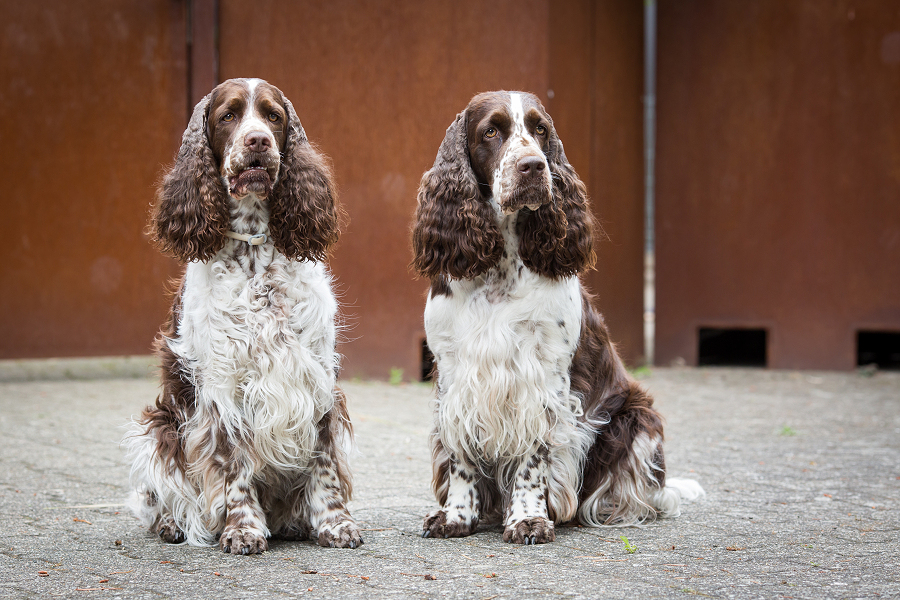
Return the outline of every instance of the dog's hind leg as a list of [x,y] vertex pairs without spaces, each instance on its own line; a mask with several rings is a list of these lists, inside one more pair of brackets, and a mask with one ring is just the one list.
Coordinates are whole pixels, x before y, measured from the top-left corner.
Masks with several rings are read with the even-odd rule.
[[175,522],[171,515],[160,515],[153,529],[159,536],[164,541],[168,543],[179,544],[185,541],[185,535]]
[[616,407],[608,424],[601,428],[594,445],[588,453],[579,517],[581,523],[592,526],[613,525],[633,525],[652,520],[659,516],[675,516],[679,513],[681,500],[696,497],[702,494],[702,488],[691,480],[666,480],[666,469],[663,448],[663,432],[661,418],[652,407],[652,400],[638,383],[630,381],[621,393],[608,399],[606,406]]

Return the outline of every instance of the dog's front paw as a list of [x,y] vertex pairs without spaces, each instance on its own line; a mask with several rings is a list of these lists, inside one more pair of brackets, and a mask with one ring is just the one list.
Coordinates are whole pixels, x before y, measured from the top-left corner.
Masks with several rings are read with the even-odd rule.
[[356,548],[364,544],[357,525],[353,520],[344,520],[331,524],[327,523],[320,526],[317,543],[321,546],[325,547]]
[[268,543],[265,537],[260,531],[248,529],[230,528],[226,528],[219,541],[220,548],[225,553],[246,555],[251,554],[258,554],[268,550]]
[[471,535],[475,530],[478,523],[478,519],[467,520],[460,515],[452,516],[448,516],[448,511],[443,508],[431,514],[425,519],[423,527],[422,537],[435,537],[440,538],[463,537]]
[[176,524],[174,520],[171,516],[166,516],[160,518],[160,519],[156,526],[156,531],[161,539],[168,543],[178,544],[184,542],[186,538],[183,532]]
[[505,529],[503,536],[503,542],[530,545],[547,543],[555,540],[555,532],[553,522],[543,517],[525,518],[517,523],[510,523]]

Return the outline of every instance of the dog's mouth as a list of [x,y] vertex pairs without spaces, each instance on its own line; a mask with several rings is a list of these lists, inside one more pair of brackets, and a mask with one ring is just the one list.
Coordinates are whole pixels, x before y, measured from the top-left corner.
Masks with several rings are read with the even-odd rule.
[[252,164],[237,174],[229,177],[229,191],[232,196],[238,198],[246,196],[251,193],[262,199],[267,198],[272,189],[273,183],[273,178],[266,167],[260,164]]
[[500,207],[504,214],[510,215],[521,209],[526,208],[532,211],[535,211],[545,204],[550,203],[552,196],[549,189],[541,184],[518,187],[500,203]]

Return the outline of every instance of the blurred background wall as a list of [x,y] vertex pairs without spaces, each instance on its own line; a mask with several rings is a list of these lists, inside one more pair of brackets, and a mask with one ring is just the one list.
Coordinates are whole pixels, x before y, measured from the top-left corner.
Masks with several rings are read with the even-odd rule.
[[[191,106],[219,81],[233,77],[261,77],[280,87],[294,104],[309,136],[333,161],[343,207],[351,219],[331,260],[346,317],[344,377],[387,377],[391,369],[403,369],[406,379],[420,379],[425,283],[411,275],[409,232],[419,178],[431,165],[447,126],[475,93],[493,89],[520,89],[538,94],[554,118],[570,160],[585,181],[606,236],[598,240],[599,268],[585,276],[628,363],[642,362],[643,224],[643,9],[640,0],[455,0],[277,1],[221,0],[62,0],[34,3],[1,0],[0,51],[0,154],[7,171],[0,192],[0,358],[146,354],[168,307],[163,289],[182,268],[152,249],[143,232],[157,179],[175,155]],[[850,369],[860,361],[859,331],[879,334],[880,355],[900,354],[900,7],[893,0],[834,1],[662,0],[659,4],[657,192],[657,363],[757,360],[759,339],[740,335],[762,333],[762,364],[777,367]]]
[[[755,330],[763,335],[765,362],[771,367],[844,369],[874,361],[900,368],[900,3],[891,0],[665,1],[659,4],[657,211],[657,360],[664,365],[680,356],[690,365],[716,359],[715,336],[737,342]],[[703,357],[703,341],[710,342],[709,352]]]

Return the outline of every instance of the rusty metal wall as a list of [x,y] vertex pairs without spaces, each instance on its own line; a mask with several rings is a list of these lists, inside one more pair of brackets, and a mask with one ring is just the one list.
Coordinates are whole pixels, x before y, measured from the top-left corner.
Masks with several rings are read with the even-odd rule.
[[158,0],[154,2],[94,2],[6,3],[1,65],[3,114],[2,127],[3,158],[24,176],[9,179],[0,199],[10,218],[2,220],[2,287],[0,357],[22,357],[146,353],[165,312],[164,282],[181,268],[152,249],[142,233],[157,177],[174,156],[190,107],[219,80],[240,76],[262,77],[281,87],[293,101],[309,135],[333,160],[343,206],[351,220],[331,261],[348,322],[340,349],[346,355],[344,376],[387,377],[392,368],[403,368],[406,380],[419,378],[425,282],[415,280],[407,267],[410,260],[409,232],[420,175],[431,165],[447,126],[475,93],[494,88],[534,91],[553,113],[570,159],[587,183],[598,215],[612,242],[599,242],[600,267],[586,277],[627,357],[636,359],[641,353],[640,4],[623,0],[613,2],[526,0],[440,2],[436,0],[301,2],[229,0]]
[[597,222],[602,226],[595,243],[598,259],[596,270],[587,273],[583,279],[605,317],[613,338],[627,363],[636,364],[643,362],[643,213],[642,120],[643,66],[642,62],[643,8],[641,3],[624,0],[599,2],[577,0],[554,3],[550,18],[550,81],[553,96],[548,105],[569,159],[587,186]]
[[596,247],[598,258],[597,270],[585,276],[585,282],[596,296],[596,303],[605,316],[612,338],[626,362],[636,365],[643,362],[643,244],[644,240],[643,177],[643,107],[641,99],[643,92],[643,3],[629,0],[593,2],[593,63],[591,71],[592,102],[590,191],[595,213],[605,235],[599,235]]
[[[547,104],[559,126],[570,159],[585,179],[614,244],[600,244],[601,269],[587,278],[630,358],[640,353],[641,309],[640,100],[640,7],[622,1],[594,10],[590,1],[551,3],[544,0],[485,2],[392,1],[279,3],[221,0],[221,77],[260,76],[280,86],[295,104],[308,134],[333,160],[342,203],[351,220],[331,263],[340,285],[349,326],[341,350],[345,357],[345,376],[387,376],[391,368],[404,368],[406,378],[418,378],[426,282],[414,280],[407,266],[411,258],[409,233],[419,178],[432,163],[446,127],[474,94],[494,88],[533,91]],[[251,5],[255,19],[245,19]]]
[[657,201],[658,361],[664,364],[679,358],[696,365],[698,327],[759,327],[768,329],[769,367],[847,369],[855,365],[855,333],[859,328],[900,331],[900,6],[892,0],[784,1],[661,0],[659,6],[659,48]]
[[171,264],[150,247],[142,233],[160,167],[171,160],[185,122],[184,4],[167,0],[68,0],[52,2],[3,2],[0,41],[0,161],[5,167],[0,198],[0,332],[0,358],[148,353],[154,334],[165,315],[166,301],[160,292],[164,281],[176,272]]
[[[308,2],[293,4],[221,0],[221,77],[259,76],[279,86],[294,102],[308,135],[333,159],[341,200],[350,220],[331,262],[343,295],[344,311],[350,321],[340,351],[345,354],[344,375],[387,377],[391,368],[403,368],[407,379],[418,379],[426,282],[414,280],[407,266],[411,258],[409,234],[420,175],[431,166],[447,126],[475,93],[492,89],[528,90],[547,101],[549,48],[549,3],[543,0],[486,2],[467,0],[452,3],[431,1]],[[255,18],[245,19],[251,5]]]

